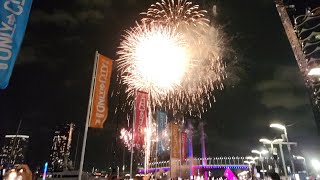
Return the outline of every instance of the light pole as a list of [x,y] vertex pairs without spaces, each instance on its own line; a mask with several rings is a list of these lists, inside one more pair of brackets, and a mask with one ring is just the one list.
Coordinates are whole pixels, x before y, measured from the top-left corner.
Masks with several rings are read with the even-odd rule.
[[257,154],[259,154],[259,157],[261,162],[263,174],[263,178],[265,175],[264,170],[265,172],[264,165],[264,157],[262,155],[266,154],[269,152],[266,150],[259,151],[257,150],[253,150],[250,152]]
[[[271,129],[272,128],[276,128],[284,131],[284,135],[285,139],[286,142],[289,143],[287,131],[285,126],[281,124],[270,124]],[[289,152],[290,160],[292,168],[292,174],[295,174],[295,170],[293,161],[293,157],[291,153],[291,149],[290,145],[291,144],[287,144],[287,147]]]
[[[255,158],[254,158],[250,156],[245,158],[247,159],[249,159],[242,162],[249,165],[249,170],[252,178],[253,180],[254,174],[254,166],[252,165],[255,165]],[[249,161],[247,160],[252,159]]]
[[[272,145],[279,143],[279,142],[283,142],[283,139],[275,139],[271,141],[272,140],[266,139],[261,139],[258,141],[264,144],[270,144],[271,146],[271,155],[274,156],[272,155],[277,155],[277,152],[274,151],[274,146]],[[278,168],[276,159],[274,159],[275,171],[277,174],[278,172]]]

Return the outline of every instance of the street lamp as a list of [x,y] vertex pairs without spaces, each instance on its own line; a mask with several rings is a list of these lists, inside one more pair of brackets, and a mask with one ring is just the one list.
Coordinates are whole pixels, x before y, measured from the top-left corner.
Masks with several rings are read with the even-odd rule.
[[273,144],[276,144],[280,142],[283,142],[283,139],[276,139],[272,140],[272,141],[268,139],[263,138],[258,141],[264,144],[270,144],[271,145],[272,155],[274,151]]
[[285,134],[287,134],[286,129],[286,127],[284,125],[275,123],[274,124],[270,124],[271,129],[272,128],[275,128],[283,130]]
[[257,150],[253,150],[250,152],[257,154],[259,154],[260,159],[262,167],[263,175],[265,175],[264,170],[265,170],[264,167],[264,159],[262,155],[266,154],[269,152],[267,150],[263,150],[259,151]]
[[[271,129],[272,128],[275,128],[280,129],[284,131],[284,136],[287,143],[289,143],[287,131],[285,126],[284,125],[275,123],[276,124],[270,124]],[[291,165],[292,167],[292,174],[295,174],[295,170],[294,165],[292,157],[293,159],[293,157],[291,153],[291,149],[290,144],[287,144],[287,147],[289,152]]]
[[[274,148],[274,146],[272,145],[277,144],[284,141],[282,140],[284,139],[275,139],[271,141],[271,140],[263,138],[264,139],[261,139],[258,141],[264,144],[270,144],[271,146],[271,154],[273,155],[277,155],[277,153],[275,153]],[[277,162],[275,158],[274,160],[275,168],[275,172],[276,172],[278,171]],[[282,158],[283,160],[283,157]]]
[[247,156],[247,157],[244,158],[250,160],[252,161],[254,161],[260,158],[258,157]]
[[261,156],[268,153],[268,151],[263,149],[262,151],[254,150],[251,151],[252,153],[259,154],[260,158],[263,157]]

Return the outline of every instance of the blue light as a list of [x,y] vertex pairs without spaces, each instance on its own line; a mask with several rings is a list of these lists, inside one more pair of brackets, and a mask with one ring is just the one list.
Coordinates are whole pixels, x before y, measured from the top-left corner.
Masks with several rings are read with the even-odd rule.
[[46,162],[44,166],[43,175],[42,180],[45,180],[46,178],[48,167],[48,162]]

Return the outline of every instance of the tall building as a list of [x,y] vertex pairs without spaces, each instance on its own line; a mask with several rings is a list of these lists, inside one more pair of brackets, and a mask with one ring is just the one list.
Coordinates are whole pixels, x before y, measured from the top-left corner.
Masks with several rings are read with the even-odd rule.
[[5,138],[4,146],[2,148],[0,152],[0,165],[2,165],[5,167],[16,164],[20,164],[25,163],[26,159],[26,154],[28,147],[29,140],[29,136],[25,135],[6,135]]
[[319,134],[320,132],[320,1],[316,0],[275,0],[280,17],[296,59],[301,73],[304,79],[309,92],[310,100],[314,114],[316,124],[317,124]]
[[71,148],[72,136],[75,125],[73,123],[60,127],[58,127],[56,131],[54,133],[53,141],[50,154],[49,169],[52,171],[60,171],[70,169],[70,152]]

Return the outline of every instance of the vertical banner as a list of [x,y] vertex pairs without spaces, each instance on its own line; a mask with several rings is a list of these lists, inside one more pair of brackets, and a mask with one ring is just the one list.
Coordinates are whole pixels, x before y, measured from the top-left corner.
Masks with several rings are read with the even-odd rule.
[[93,93],[91,110],[90,115],[90,124],[89,126],[93,128],[103,128],[103,125],[107,118],[108,114],[108,93],[110,85],[111,76],[112,68],[112,60],[102,55],[97,53],[97,61],[96,68],[94,85],[93,89],[94,89]]
[[194,172],[193,159],[193,141],[192,143],[193,133],[192,135],[193,130],[192,123],[190,119],[186,122],[188,122],[188,154],[190,170],[190,177],[193,176],[194,176]]
[[181,134],[181,162],[184,162],[187,157],[187,133],[183,132]]
[[30,11],[31,10],[32,0],[2,0],[0,3],[0,89],[5,89],[9,82],[15,62],[17,58],[20,48],[24,35],[28,20]]
[[164,135],[166,127],[167,115],[167,113],[162,111],[157,111],[157,131],[158,135],[157,133],[158,143],[158,154],[162,154],[164,152],[165,148],[164,141],[167,140],[163,138],[166,138]]
[[147,104],[148,94],[144,92],[139,91],[138,90],[136,94],[135,107],[135,120],[134,139],[134,144],[143,145],[144,143],[144,136],[145,132],[144,131],[146,127],[147,113],[148,113],[147,108]]
[[171,142],[170,147],[171,151],[170,156],[170,178],[177,178],[179,174],[179,170],[180,166],[179,162],[180,158],[180,140],[179,125],[177,124],[171,123]]
[[171,123],[171,158],[175,158],[179,159],[180,157],[180,145],[179,138],[180,140],[179,135],[179,125],[177,124]]

